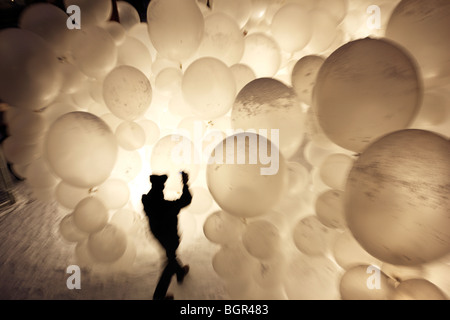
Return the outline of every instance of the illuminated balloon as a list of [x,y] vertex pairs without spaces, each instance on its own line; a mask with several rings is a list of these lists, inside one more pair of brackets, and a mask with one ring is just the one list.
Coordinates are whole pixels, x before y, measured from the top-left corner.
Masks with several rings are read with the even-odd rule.
[[47,133],[44,151],[51,167],[56,174],[66,182],[74,186],[82,188],[88,188],[97,186],[106,180],[109,176],[113,168],[116,161],[118,148],[115,136],[104,121],[92,114],[85,112],[70,112],[57,119],[50,127]]
[[117,60],[118,50],[113,38],[111,36],[106,30],[98,26],[94,26],[90,27],[84,27],[76,31],[70,42],[70,51],[75,63],[83,73],[92,78],[102,78],[115,67]]
[[152,57],[152,61],[153,61],[157,54],[156,50],[150,40],[150,38],[148,32],[148,24],[145,22],[140,22],[140,23],[133,26],[127,33],[129,37],[133,37],[141,41],[147,48]]
[[255,79],[256,77],[254,71],[248,66],[244,64],[239,63],[231,66],[230,69],[234,77],[236,85],[236,93],[239,93],[242,88],[251,81]]
[[116,46],[119,46],[123,44],[127,37],[127,35],[126,31],[122,25],[119,22],[115,21],[107,21],[102,27],[110,34],[113,39]]
[[72,212],[74,223],[78,228],[84,232],[89,233],[97,232],[106,226],[109,218],[107,208],[102,200],[96,197],[86,197],[79,202],[74,209],[73,214]]
[[128,185],[125,181],[118,179],[109,179],[102,183],[98,188],[96,192],[96,198],[102,201],[106,208],[111,209],[117,209],[121,208],[126,205],[129,199],[130,195],[130,191]]
[[135,150],[139,149],[144,146],[146,138],[144,129],[136,122],[132,121],[124,121],[116,128],[115,133],[119,146],[129,151]]
[[323,10],[327,12],[332,15],[335,20],[339,23],[346,17],[347,12],[349,5],[349,1],[347,0],[319,0],[315,1],[315,8],[318,9]]
[[79,242],[84,240],[87,239],[87,238],[89,234],[81,230],[75,225],[73,217],[73,214],[68,214],[62,218],[59,224],[59,231],[64,240],[71,242]]
[[242,244],[237,243],[232,246],[223,246],[217,251],[213,257],[212,261],[212,265],[214,270],[222,279],[227,279],[242,280],[250,278],[256,265],[256,260],[246,252],[245,248],[242,247]]
[[20,110],[20,111],[13,120],[9,122],[7,128],[9,135],[30,143],[37,143],[45,134],[47,127],[47,123],[45,117],[43,117],[41,113],[38,113],[27,110]]
[[277,72],[281,64],[281,56],[280,49],[276,41],[270,36],[262,32],[256,32],[250,34],[245,37],[245,46],[244,53],[240,62],[249,66],[254,72],[257,78],[266,77],[273,77]]
[[62,206],[69,209],[74,209],[79,202],[83,199],[89,196],[89,190],[86,188],[81,188],[75,187],[61,180],[57,185],[55,191],[55,196],[58,203]]
[[238,24],[240,28],[244,27],[250,17],[252,9],[252,0],[216,0],[212,2],[212,12],[221,12],[226,14],[234,19]]
[[313,107],[320,126],[329,139],[338,145],[349,150],[360,152],[372,142],[383,135],[393,131],[406,128],[413,120],[420,105],[422,94],[420,78],[415,62],[406,51],[390,41],[383,39],[374,39],[367,38],[349,42],[336,50],[326,59],[319,72],[313,94]]
[[103,229],[94,233],[90,234],[87,245],[92,256],[96,261],[103,263],[111,263],[117,261],[125,252],[127,248],[127,244],[128,240],[125,232],[115,226],[111,224],[107,224]]
[[137,215],[135,211],[130,209],[124,208],[117,210],[112,216],[109,222],[110,224],[114,225],[119,228],[128,233],[132,230],[135,225],[137,221]]
[[207,217],[204,223],[203,227],[203,231],[207,239],[214,243],[223,245],[238,241],[240,241],[240,238],[245,227],[244,223],[239,219],[221,210],[214,212]]
[[312,27],[311,29],[312,22],[310,13],[301,4],[295,3],[287,3],[276,12],[271,23],[271,32],[274,38],[277,42],[282,50],[291,53],[300,50],[310,41],[312,33]]
[[184,73],[182,81],[182,91],[184,99],[188,102],[196,115],[204,119],[213,119],[224,115],[229,111],[233,104],[236,94],[236,88],[234,78],[232,73],[225,63],[215,58],[209,57],[205,57],[197,60],[191,63]]
[[193,198],[191,204],[185,209],[190,213],[199,215],[207,213],[207,212],[211,207],[213,203],[213,200],[210,193],[206,188],[199,186],[190,187]]
[[0,79],[0,98],[6,103],[12,106],[32,110],[40,110],[45,107],[55,99],[59,92],[62,80],[57,57],[52,48],[39,36],[33,32],[17,28],[7,28],[0,31],[0,74],[2,75]]
[[183,75],[182,71],[178,68],[169,67],[162,70],[156,75],[155,82],[155,89],[164,94],[170,96],[178,92],[181,90],[181,86]]
[[389,19],[385,34],[387,38],[391,39],[398,43],[411,53],[417,60],[424,78],[425,85],[430,86],[448,83],[450,75],[450,67],[449,56],[450,46],[447,40],[450,36],[450,21],[448,17],[450,13],[450,4],[446,1],[439,0],[425,1],[406,0],[400,1],[392,13]]
[[247,225],[243,233],[242,237],[242,241],[245,248],[252,256],[258,259],[264,260],[268,260],[272,258],[276,253],[280,251],[281,247],[281,237],[278,228],[268,221],[266,220],[259,220],[251,222]]
[[107,75],[103,83],[103,96],[106,104],[113,114],[124,120],[133,121],[144,115],[147,110],[150,106],[152,99],[152,87],[149,80],[141,71],[136,68],[131,66],[123,65],[115,68]]
[[450,141],[439,135],[428,131],[408,129],[389,134],[371,144],[355,162],[349,174],[345,194],[345,210],[348,227],[362,246],[370,253],[381,260],[392,264],[407,265],[418,265],[441,257],[450,252],[450,200],[447,196],[450,178]]
[[345,188],[346,183],[348,174],[352,168],[353,164],[353,159],[349,156],[345,154],[333,153],[326,158],[320,165],[320,177],[323,182],[331,188],[343,191]]
[[49,45],[53,47],[57,54],[64,54],[68,48],[68,42],[70,41],[69,34],[69,29],[65,28],[68,17],[66,13],[58,7],[49,3],[35,3],[32,5],[26,6],[20,15],[18,24],[21,29],[30,31],[42,37]]
[[443,293],[441,289],[431,282],[427,280],[423,279],[409,279],[402,282],[397,286],[392,294],[391,299],[394,300],[448,300],[448,297]]
[[333,43],[337,37],[339,33],[339,20],[327,11],[319,9],[315,9],[307,13],[311,16],[312,26],[311,36],[310,40],[304,49],[310,52],[321,53],[327,50]]
[[[285,158],[288,159],[297,151],[304,139],[304,128],[305,114],[294,90],[276,79],[270,78],[257,78],[246,85],[237,95],[233,106],[231,115],[233,128],[247,130],[266,130],[265,136],[275,143]],[[275,140],[273,133],[277,133],[279,137]]]
[[369,265],[360,265],[347,270],[340,280],[339,289],[342,300],[387,300],[389,299],[394,288],[393,284],[386,274],[383,273],[378,267]]
[[152,145],[158,141],[160,137],[160,130],[158,126],[154,121],[147,119],[141,119],[143,120],[138,120],[137,123],[144,129],[145,133],[146,140],[145,141],[145,145]]
[[152,0],[147,9],[148,32],[152,43],[159,54],[167,58],[180,62],[190,57],[197,49],[202,39],[204,31],[204,18],[195,0]]
[[124,28],[124,29],[128,31],[129,30],[135,25],[139,23],[140,23],[140,17],[138,12],[134,6],[128,2],[124,1],[117,1],[117,6],[118,14],[120,19],[120,23]]
[[231,17],[224,13],[218,12],[217,13],[213,13],[205,17],[205,27],[203,39],[199,46],[196,54],[200,57],[205,57],[207,56],[217,58],[229,66],[237,63],[241,60],[244,50],[244,36],[235,20]]
[[[214,199],[223,210],[238,217],[255,217],[264,214],[277,204],[284,191],[286,180],[286,165],[283,157],[279,152],[276,146],[264,137],[254,133],[239,133],[228,137],[216,146],[208,162],[206,173],[207,185]],[[271,154],[271,159],[265,159],[267,154]]]
[[149,79],[152,75],[152,57],[147,47],[141,41],[136,38],[127,36],[122,44],[118,48],[118,57],[116,66],[129,66],[134,67],[140,71]]
[[34,188],[46,188],[55,187],[59,181],[58,177],[54,175],[54,174],[49,167],[48,163],[45,158],[41,158],[37,159],[30,163],[26,171],[26,179],[27,183]]
[[289,183],[288,190],[289,194],[298,195],[302,193],[307,187],[309,185],[310,179],[308,170],[301,164],[297,162],[288,162],[287,164]]
[[334,240],[335,233],[329,228],[322,224],[316,216],[312,215],[303,218],[297,222],[293,230],[293,239],[297,249],[306,254],[311,256],[318,255],[323,255],[327,253],[332,240]]
[[42,156],[42,151],[43,139],[37,142],[29,142],[23,139],[12,136],[8,136],[2,142],[2,146],[5,157],[8,162],[18,165],[27,165]]
[[317,216],[321,223],[330,228],[342,229],[346,229],[346,222],[344,208],[344,191],[330,189],[319,194],[316,200],[315,205],[315,211]]
[[311,105],[312,99],[312,95],[318,73],[320,68],[325,60],[323,57],[315,55],[309,55],[302,58],[296,62],[292,71],[291,76],[292,87],[293,87],[300,100],[308,105]]
[[110,19],[113,9],[111,1],[107,0],[98,0],[94,1],[88,0],[64,0],[64,4],[66,8],[72,5],[76,5],[80,8],[81,18],[81,29],[89,26],[98,25]]

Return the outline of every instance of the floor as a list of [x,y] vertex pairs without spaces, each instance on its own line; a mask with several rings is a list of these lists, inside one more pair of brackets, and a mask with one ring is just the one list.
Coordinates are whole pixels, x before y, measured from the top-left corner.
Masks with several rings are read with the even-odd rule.
[[[79,299],[86,300],[121,299],[146,300],[151,299],[160,273],[160,253],[152,239],[149,239],[143,224],[140,232],[136,235],[137,253],[133,266],[126,272],[110,272],[105,269],[81,268],[80,289],[68,289],[66,282],[72,273],[67,273],[67,267],[77,263],[73,244],[62,239],[58,229],[59,223],[66,213],[61,211],[56,203],[48,203],[32,199],[27,185],[22,182],[15,182],[13,193],[16,199],[16,204],[0,211],[0,300],[58,300]],[[180,286],[173,279],[169,292],[173,293],[178,300],[223,300],[228,298],[221,279],[216,275],[212,267],[211,258],[217,247],[202,236],[189,240],[189,245],[180,246],[179,253],[182,261],[190,264],[190,274]]]

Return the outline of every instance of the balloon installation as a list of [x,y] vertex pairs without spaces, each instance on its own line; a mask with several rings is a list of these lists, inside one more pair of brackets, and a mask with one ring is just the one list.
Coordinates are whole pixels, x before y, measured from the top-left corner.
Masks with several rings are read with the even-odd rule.
[[421,299],[427,296],[443,299],[450,297],[448,275],[450,248],[450,2],[442,0],[310,0],[270,1],[242,0],[151,0],[143,22],[133,5],[117,0],[118,21],[112,20],[113,2],[109,0],[64,0],[65,6],[78,5],[81,19],[47,2],[30,5],[22,12],[17,27],[0,30],[0,98],[8,107],[4,117],[9,132],[1,147],[15,174],[22,177],[37,201],[56,203],[61,213],[57,232],[67,245],[73,245],[75,262],[95,271],[133,273],[142,268],[142,261],[157,261],[157,244],[150,236],[140,197],[150,189],[149,174],[169,173],[166,198],[177,198],[180,193],[179,171],[188,170],[193,197],[192,205],[181,212],[182,247],[202,240],[218,249],[209,261],[232,299]]

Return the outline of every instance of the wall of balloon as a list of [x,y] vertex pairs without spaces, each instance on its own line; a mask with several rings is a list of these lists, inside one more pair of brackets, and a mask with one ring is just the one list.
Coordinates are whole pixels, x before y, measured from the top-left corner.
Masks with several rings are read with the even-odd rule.
[[[138,12],[126,2],[117,1],[120,22],[110,21],[112,1],[76,1],[81,8],[81,30],[66,28],[67,13],[47,3],[30,6],[20,16],[19,28],[0,31],[0,54],[1,98],[11,106],[5,116],[10,135],[1,146],[16,175],[23,176],[34,197],[45,202],[56,201],[64,215],[58,227],[59,236],[74,249],[76,263],[104,272],[134,272],[142,259],[158,259],[157,245],[150,235],[139,198],[150,189],[149,173],[170,173],[166,196],[171,199],[180,195],[179,170],[189,171],[193,203],[179,215],[184,247],[205,238],[218,247],[210,263],[225,284],[231,299],[349,299],[446,298],[450,294],[449,155],[450,102],[448,43],[450,5],[441,1],[261,0],[212,1],[212,10],[202,1],[152,0],[147,11],[148,22],[140,22]],[[268,165],[260,156],[254,164],[206,163],[210,156],[236,137],[236,129],[253,130],[260,144],[244,144],[245,156],[267,143],[278,168],[275,174],[262,175],[260,171]],[[180,138],[190,146],[182,157],[201,161],[176,162]],[[264,136],[262,129],[276,129],[277,136]],[[371,265],[379,268],[378,278],[371,278]]]

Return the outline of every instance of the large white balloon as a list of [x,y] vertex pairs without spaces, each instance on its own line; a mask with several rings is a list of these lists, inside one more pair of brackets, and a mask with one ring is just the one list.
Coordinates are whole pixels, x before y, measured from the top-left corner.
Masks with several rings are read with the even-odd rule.
[[68,113],[62,116],[55,121],[49,129],[47,133],[45,147],[45,153],[51,167],[56,174],[66,182],[74,186],[82,188],[89,188],[97,186],[106,180],[109,176],[113,168],[116,161],[118,148],[116,139],[113,133],[105,122],[96,116],[90,113],[77,111]]
[[204,18],[195,0],[154,0],[150,2],[147,10],[148,32],[152,43],[159,54],[169,59],[181,62],[188,58],[195,53],[202,39],[204,31]]

